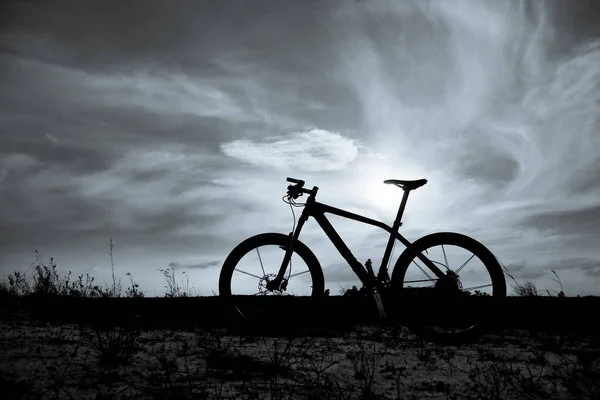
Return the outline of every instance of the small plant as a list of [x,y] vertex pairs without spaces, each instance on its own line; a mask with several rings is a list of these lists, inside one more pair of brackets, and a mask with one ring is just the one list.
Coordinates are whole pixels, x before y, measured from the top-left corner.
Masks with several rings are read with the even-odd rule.
[[557,294],[558,297],[565,297],[565,293],[564,292],[562,283],[558,275],[555,271],[556,270],[551,270],[551,272],[557,277],[552,279],[559,284],[560,288],[560,290]]
[[[173,267],[172,267],[165,270],[159,269],[166,281],[167,285],[165,285],[166,291],[165,297],[169,298],[176,297],[190,297],[189,280],[186,274],[186,285],[184,289],[177,281],[175,276],[175,272]],[[185,275],[185,271],[181,273]]]
[[470,391],[477,395],[481,399],[499,400],[506,397],[503,395],[509,390],[509,381],[510,377],[507,375],[506,368],[501,362],[497,363],[493,363],[487,367],[482,367],[475,363],[474,360],[468,357],[467,362],[468,369],[467,372],[470,379],[469,385]]
[[[85,278],[85,282],[83,274],[79,276],[77,280],[71,283],[68,290],[68,295],[75,297],[98,297],[100,294],[98,286],[93,286],[94,278],[86,273]],[[71,272],[69,270],[69,277]]]
[[[34,271],[32,294],[39,295],[57,295],[64,291],[65,287],[61,288],[59,276],[56,269],[57,265],[54,261],[54,258],[50,258],[48,266],[44,264],[38,251],[35,249],[37,264]],[[65,279],[68,281],[68,277]]]
[[314,343],[309,343],[306,354],[301,360],[301,364],[298,370],[302,375],[304,382],[309,386],[309,393],[308,398],[312,399],[333,398],[336,388],[334,379],[327,371],[339,363],[344,359],[339,356],[326,351],[326,348],[315,348]]
[[120,297],[122,289],[121,286],[121,280],[116,281],[114,270],[114,254],[113,256],[114,245],[112,237],[109,240],[109,250],[107,253],[110,257],[111,268],[112,272],[112,286],[109,288],[107,285],[105,290],[101,294],[102,297]]
[[349,352],[346,356],[351,362],[354,372],[354,376],[360,383],[360,393],[363,398],[369,398],[374,397],[373,385],[379,365],[385,353],[377,350],[376,344],[371,345],[369,349],[364,343],[360,343],[357,350]]
[[270,369],[276,373],[287,372],[293,363],[295,356],[294,351],[294,338],[291,337],[286,340],[275,338],[271,341],[263,340],[264,348],[269,360]]
[[563,361],[561,369],[555,365],[553,377],[561,383],[566,388],[568,392],[576,396],[581,399],[596,399],[600,398],[600,354],[597,350],[581,349],[575,353],[574,359],[567,357],[561,357]]
[[[61,279],[57,269],[57,264],[54,258],[50,258],[47,264],[43,261],[42,255],[35,249],[36,259],[36,265],[34,269],[31,284],[25,274],[17,271],[7,276],[8,283],[4,282],[0,283],[0,294],[11,296],[25,296],[29,295],[44,296],[54,296],[58,295],[62,296],[85,297],[120,297],[121,289],[120,279],[117,281],[114,275],[114,262],[113,253],[114,245],[111,238],[109,251],[111,266],[113,270],[113,281],[111,286],[106,285],[104,289],[97,285],[94,285],[94,278],[87,274],[78,276],[77,280],[71,281],[72,272],[70,271]],[[136,285],[132,282],[132,291],[127,295],[133,295],[139,297],[141,293]]]
[[8,280],[8,285],[4,281],[0,286],[0,291],[4,294],[10,296],[23,296],[27,295],[31,293],[31,287],[24,274],[17,271],[7,276]]
[[139,348],[139,339],[141,335],[141,329],[132,325],[124,326],[106,326],[96,327],[91,335],[86,338],[86,342],[95,354],[100,365],[107,367],[113,367],[121,365],[127,365]]
[[[55,351],[58,352],[63,360],[67,360],[66,365],[63,364],[64,367],[60,368],[43,354],[41,346],[36,347],[36,352],[41,361],[47,376],[51,383],[42,395],[44,397],[52,393],[54,398],[73,398],[72,394],[68,387],[69,380],[71,379],[72,373],[71,375],[72,368],[80,348],[79,344],[69,351],[67,347],[63,350],[62,345],[58,344],[55,347]],[[60,331],[55,339],[61,341],[64,332]]]
[[517,283],[517,284],[513,286],[514,293],[518,296],[526,297],[530,297],[539,296],[539,294],[536,286],[533,282],[529,281],[526,282],[522,284]]
[[71,281],[72,272],[70,271],[62,278],[60,278],[54,258],[50,258],[48,264],[45,264],[39,252],[35,249],[36,257],[36,265],[32,279],[33,283],[30,282],[25,274],[17,271],[7,276],[8,283],[4,282],[0,283],[0,294],[11,296],[24,296],[31,295],[46,296],[55,295],[79,297],[97,297],[101,296],[103,292],[101,288],[93,284],[95,279],[86,273],[85,278],[83,274],[79,276],[76,280]]
[[126,297],[131,298],[142,298],[144,297],[144,293],[140,290],[139,289],[139,285],[135,283],[130,272],[129,274],[129,272],[125,275],[129,276],[131,282],[131,286],[126,289]]

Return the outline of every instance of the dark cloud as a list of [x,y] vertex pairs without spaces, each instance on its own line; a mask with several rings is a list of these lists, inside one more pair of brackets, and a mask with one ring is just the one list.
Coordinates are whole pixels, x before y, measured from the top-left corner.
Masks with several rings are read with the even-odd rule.
[[478,182],[484,182],[500,189],[505,186],[517,177],[519,170],[519,164],[512,154],[505,152],[503,148],[496,145],[492,139],[488,136],[483,134],[479,134],[475,131],[466,141],[463,151],[457,155],[455,161],[459,173],[464,176],[468,176]]
[[[524,281],[535,281],[544,278],[550,278],[553,270],[564,280],[573,280],[572,275],[582,273],[587,277],[594,279],[600,277],[600,259],[595,259],[583,257],[568,257],[566,258],[560,258],[542,263],[538,262],[530,262],[525,260],[518,262],[508,264],[506,267],[517,281],[521,283]],[[512,278],[506,282],[512,284]]]
[[210,261],[202,262],[195,264],[184,264],[177,262],[173,262],[169,263],[169,267],[173,268],[174,269],[205,269],[213,267],[219,267],[222,263],[222,261],[215,260],[217,261]]
[[[532,281],[539,279],[547,275],[549,270],[540,270],[539,266],[531,265],[528,261],[524,260],[519,262],[514,263],[510,263],[505,266],[510,272],[513,276],[518,282],[522,282],[523,280]],[[506,283],[512,284],[511,279]]]
[[[487,237],[500,256],[529,263],[516,271],[537,280],[554,255],[537,253],[531,249],[557,247],[593,261],[596,257],[597,195],[598,182],[597,127],[598,38],[597,5],[592,0],[535,2],[448,5],[440,1],[327,3],[319,1],[273,1],[163,2],[143,0],[89,3],[70,0],[58,2],[36,1],[3,1],[0,19],[0,221],[7,255],[42,245],[71,252],[86,260],[85,248],[116,235],[132,264],[172,265],[208,272],[215,261],[189,262],[193,255],[208,260],[222,259],[242,235],[268,229],[289,230],[274,207],[287,175],[313,180],[323,187],[321,197],[368,215],[371,209],[355,209],[376,201],[378,211],[391,203],[378,198],[388,194],[364,183],[376,179],[430,179],[428,186],[412,197],[406,217],[408,237],[415,238],[434,230],[457,226]],[[357,258],[382,252],[385,241],[358,227],[339,232],[355,244]],[[317,147],[297,132],[338,132],[344,140]],[[346,265],[325,268],[333,280],[356,279]],[[332,165],[307,171],[304,154]],[[338,161],[334,156],[350,140],[357,151]],[[580,259],[578,272],[596,275],[594,264]]]
[[600,206],[595,206],[584,209],[572,211],[552,212],[541,213],[530,217],[524,218],[521,225],[525,227],[533,227],[540,230],[551,230],[560,233],[570,235],[576,234],[581,235],[597,235],[600,224]]
[[[37,165],[34,170],[40,171],[52,167],[66,168],[81,174],[98,172],[107,169],[115,161],[116,155],[93,147],[76,146],[69,142],[59,143],[53,143],[50,138],[40,137],[36,140],[32,140],[31,134],[28,141],[27,136],[16,136],[10,143],[10,147],[0,149],[0,155],[5,161],[9,158],[11,154],[27,154],[33,156]],[[25,177],[14,176],[13,180],[17,181]],[[15,176],[20,172],[14,171]],[[9,184],[6,180],[3,184]],[[18,181],[13,183],[17,185]]]
[[[294,2],[272,2],[258,1],[251,4],[238,1],[228,1],[216,3],[199,3],[191,1],[181,1],[174,3],[141,0],[120,4],[85,4],[75,1],[64,1],[51,6],[45,2],[25,2],[13,4],[11,8],[11,23],[4,29],[12,34],[11,38],[28,40],[29,47],[20,50],[25,54],[32,52],[58,61],[62,57],[65,64],[104,69],[111,66],[131,62],[157,63],[165,65],[188,65],[197,68],[204,62],[209,63],[215,52],[247,51],[258,52],[293,73],[297,71],[304,71],[302,64],[294,61],[314,57],[314,50],[318,47],[322,24],[315,23],[326,5],[316,2],[298,4]],[[288,46],[294,47],[297,52],[276,52]],[[18,47],[18,43],[5,40],[4,47]],[[307,29],[313,33],[306,38]]]
[[[547,265],[548,269],[566,273],[566,274],[576,272],[583,272],[587,276],[594,279],[600,278],[600,259],[594,259],[582,257],[571,257],[569,258],[560,259],[552,262]],[[561,276],[560,272],[558,276]]]
[[554,25],[560,33],[556,38],[564,51],[570,52],[577,44],[587,40],[591,37],[600,37],[600,25],[598,18],[600,15],[600,4],[594,0],[581,0],[573,2],[568,2],[560,0],[551,0],[549,2],[553,11],[550,16],[553,20]]

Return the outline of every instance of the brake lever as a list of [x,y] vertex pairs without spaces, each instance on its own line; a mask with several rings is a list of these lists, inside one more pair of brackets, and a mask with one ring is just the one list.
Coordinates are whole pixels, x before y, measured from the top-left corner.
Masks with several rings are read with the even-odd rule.
[[298,195],[298,191],[294,189],[298,186],[294,185],[289,185],[288,188],[288,192],[287,190],[288,195],[295,199],[299,197]]

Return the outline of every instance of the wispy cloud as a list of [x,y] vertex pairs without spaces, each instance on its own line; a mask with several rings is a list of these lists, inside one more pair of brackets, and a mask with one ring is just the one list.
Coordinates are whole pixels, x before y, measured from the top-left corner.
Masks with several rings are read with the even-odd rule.
[[[313,3],[311,8],[291,2],[192,4],[181,8],[145,1],[140,7],[115,5],[12,3],[13,21],[0,29],[0,141],[0,224],[9,238],[1,256],[14,263],[20,253],[30,263],[30,247],[77,255],[68,264],[76,270],[77,260],[104,265],[106,237],[114,235],[122,246],[124,268],[162,268],[172,262],[180,269],[193,268],[207,290],[217,282],[213,269],[200,266],[224,257],[242,238],[264,231],[288,231],[292,224],[288,206],[280,202],[289,175],[320,187],[319,201],[391,222],[402,192],[381,182],[385,179],[428,179],[429,183],[411,194],[404,220],[409,239],[434,230],[455,230],[476,236],[524,277],[544,278],[544,271],[557,260],[573,258],[570,285],[596,291],[589,279],[600,256],[594,238],[600,208],[600,108],[600,46],[589,2],[545,2],[523,7],[517,2],[441,1]],[[381,251],[385,238],[355,222],[331,220],[361,260]],[[311,222],[300,237],[312,246],[324,265],[335,265],[340,259]],[[346,277],[331,267],[332,278]],[[139,22],[132,31],[131,18]]]
[[355,160],[358,153],[358,148],[354,141],[338,133],[317,129],[302,132],[294,132],[278,136],[274,136],[254,141],[245,139],[240,139],[221,144],[222,151],[227,155],[254,165],[279,168],[295,168],[301,171],[329,171],[342,169]]

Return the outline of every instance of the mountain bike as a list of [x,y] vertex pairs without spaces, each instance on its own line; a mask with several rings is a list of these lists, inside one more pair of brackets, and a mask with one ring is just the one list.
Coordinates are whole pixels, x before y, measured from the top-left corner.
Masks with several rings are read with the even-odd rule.
[[[303,180],[288,178],[287,194],[281,199],[292,207],[304,207],[297,224],[294,216],[294,225],[290,234],[274,233],[258,234],[243,241],[234,248],[223,263],[219,279],[219,295],[229,303],[236,314],[248,322],[262,314],[247,300],[249,296],[307,296],[318,299],[327,295],[323,270],[316,256],[299,238],[303,226],[310,217],[314,218],[363,285],[361,291],[372,296],[382,319],[387,319],[389,311],[399,310],[407,303],[422,312],[424,308],[404,302],[409,299],[420,302],[430,301],[432,312],[419,316],[413,315],[408,323],[409,329],[427,340],[440,343],[460,343],[476,341],[485,331],[487,314],[476,308],[469,309],[469,298],[486,297],[496,304],[506,297],[506,284],[502,268],[493,253],[480,242],[468,236],[452,232],[440,232],[429,234],[411,242],[398,232],[410,192],[426,184],[428,180],[385,180],[384,184],[396,185],[404,191],[393,225],[389,226],[383,222],[315,201],[319,187],[307,189]],[[390,234],[377,275],[369,258],[364,266],[358,261],[326,217],[326,212],[383,229]],[[398,258],[389,277],[388,266],[394,246],[398,240],[406,248]],[[309,196],[304,204],[295,201],[305,194]],[[469,285],[465,284],[467,280],[473,281]]]

